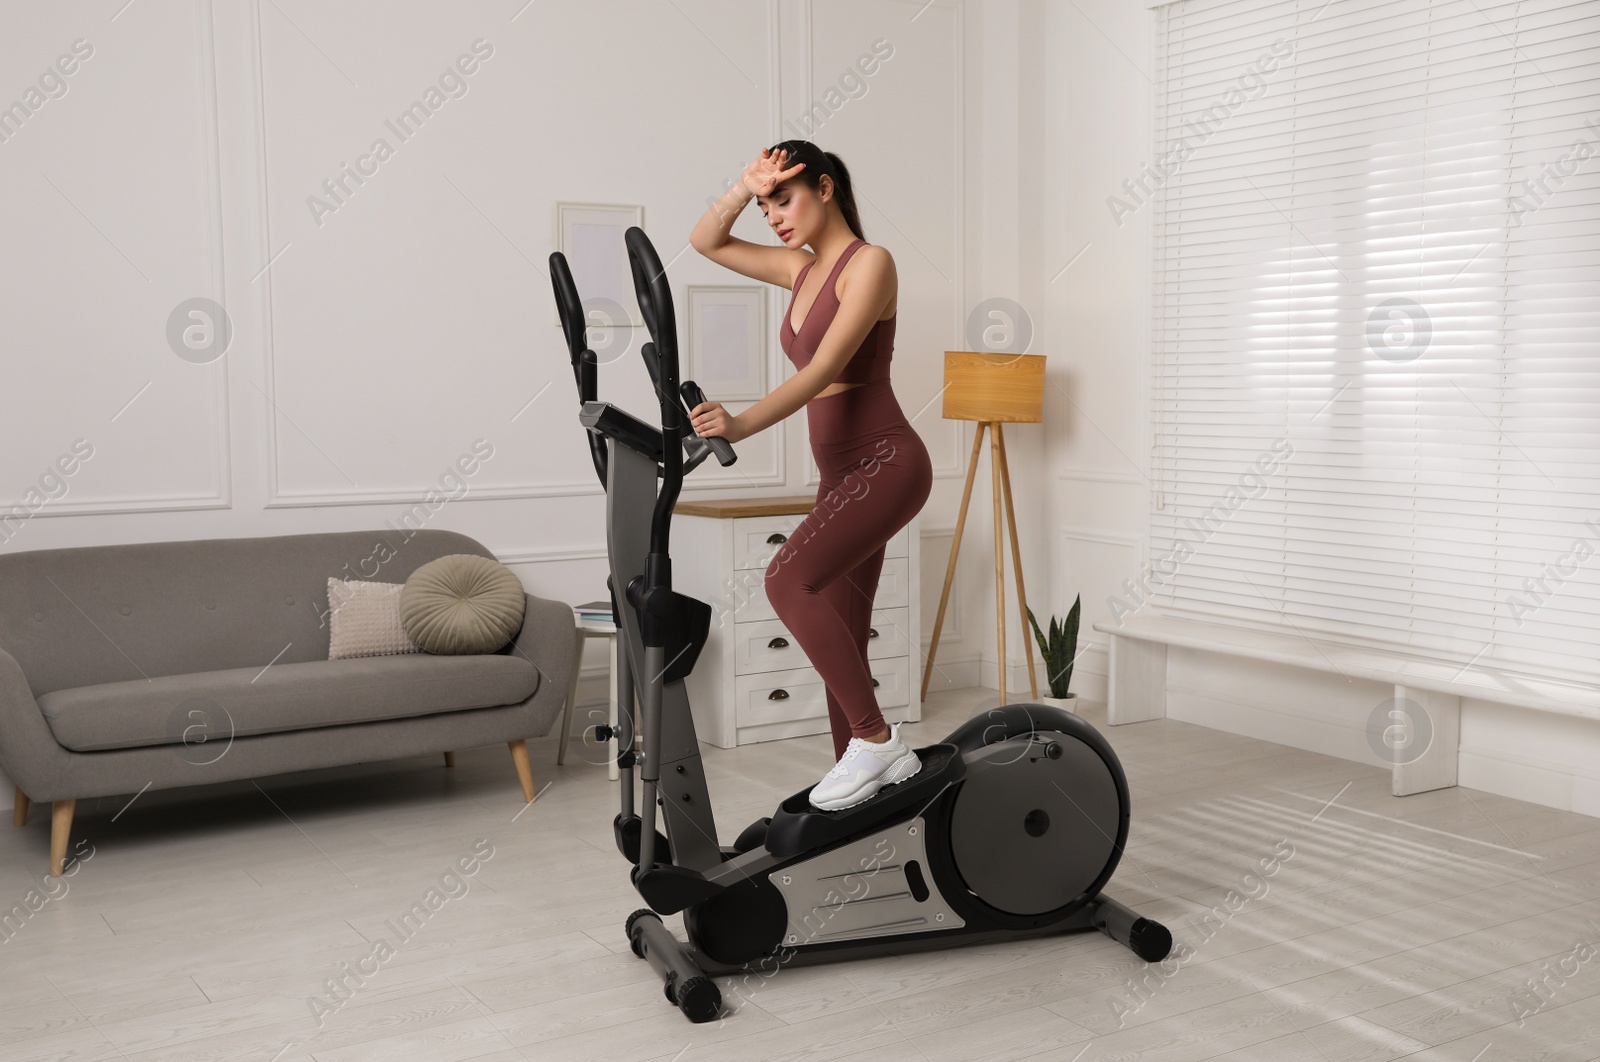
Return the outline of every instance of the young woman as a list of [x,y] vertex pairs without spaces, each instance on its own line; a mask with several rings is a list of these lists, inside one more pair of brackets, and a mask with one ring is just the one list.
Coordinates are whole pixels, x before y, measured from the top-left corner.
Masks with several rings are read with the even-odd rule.
[[[837,763],[811,791],[812,805],[833,811],[864,802],[886,785],[914,776],[922,764],[899,735],[899,724],[888,728],[876,702],[867,657],[871,610],[887,541],[921,509],[932,487],[929,455],[895,398],[888,379],[896,314],[897,276],[889,251],[864,242],[848,171],[840,159],[808,142],[790,140],[764,150],[745,170],[740,182],[707,211],[691,233],[691,245],[718,264],[761,281],[783,285],[794,293],[780,330],[780,345],[798,370],[764,398],[736,416],[714,401],[691,409],[692,427],[702,436],[722,435],[735,443],[787,418],[803,405],[807,411],[812,450],[822,477],[815,507],[773,557],[764,575],[767,598],[824,680]],[[758,245],[729,236],[733,223],[753,196],[783,247]]]

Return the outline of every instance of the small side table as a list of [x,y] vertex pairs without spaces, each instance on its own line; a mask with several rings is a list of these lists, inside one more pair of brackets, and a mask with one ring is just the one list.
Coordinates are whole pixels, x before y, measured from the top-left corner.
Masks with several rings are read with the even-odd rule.
[[[618,628],[613,621],[586,619],[574,613],[578,639],[578,657],[580,666],[583,647],[590,638],[602,637],[608,639],[610,660],[608,677],[609,701],[609,723],[614,729],[617,725],[619,708],[617,696]],[[572,719],[574,714],[580,667],[575,666],[571,677],[562,726],[562,738],[558,744],[558,765],[564,764],[567,745],[570,740]],[[616,761],[617,743],[614,737],[609,740],[608,777],[614,781],[618,780],[619,773]]]

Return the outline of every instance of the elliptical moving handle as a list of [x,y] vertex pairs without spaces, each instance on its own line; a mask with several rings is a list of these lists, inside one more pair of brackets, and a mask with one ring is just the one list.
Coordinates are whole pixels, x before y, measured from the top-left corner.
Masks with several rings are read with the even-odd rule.
[[645,359],[656,387],[664,439],[661,488],[657,496],[651,531],[651,552],[664,558],[669,555],[670,526],[671,514],[681,491],[683,476],[683,455],[681,446],[672,441],[681,439],[686,426],[677,390],[679,365],[675,320],[670,288],[658,256],[647,235],[638,226],[629,226],[624,235],[639,306],[652,340],[643,350],[654,352],[654,359],[647,353]]
[[647,328],[658,351],[666,361],[675,387],[678,374],[678,357],[675,316],[669,282],[653,245],[643,230],[633,225],[624,232],[637,300]]
[[[587,320],[565,256],[560,252],[554,252],[548,257],[553,288],[563,330],[569,350],[581,405],[597,400],[597,356],[587,345]],[[602,440],[592,433],[586,433],[593,463],[602,486],[607,484],[608,453]]]
[[[671,436],[674,422],[667,417],[669,406],[676,417],[677,435],[689,439],[698,439],[689,423],[688,412],[708,399],[693,381],[678,381],[679,360],[676,339],[675,315],[669,283],[653,246],[644,232],[637,227],[629,227],[625,236],[637,299],[652,340],[641,352],[663,408],[663,429]],[[724,467],[734,463],[736,456],[729,442],[721,437],[701,438]]]
[[[576,364],[586,347],[586,322],[580,299],[566,259],[562,252],[554,252],[548,257],[553,288],[564,333],[572,360]],[[594,394],[580,396],[583,401],[594,400]]]

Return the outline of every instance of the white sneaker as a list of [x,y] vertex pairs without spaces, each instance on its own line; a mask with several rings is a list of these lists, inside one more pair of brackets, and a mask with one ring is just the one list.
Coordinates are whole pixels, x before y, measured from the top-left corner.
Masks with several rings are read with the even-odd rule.
[[881,788],[913,777],[923,766],[915,753],[899,737],[899,723],[892,725],[889,739],[882,743],[872,743],[858,737],[852,737],[842,758],[810,792],[810,804],[820,810],[839,810],[860,804],[877,794]]

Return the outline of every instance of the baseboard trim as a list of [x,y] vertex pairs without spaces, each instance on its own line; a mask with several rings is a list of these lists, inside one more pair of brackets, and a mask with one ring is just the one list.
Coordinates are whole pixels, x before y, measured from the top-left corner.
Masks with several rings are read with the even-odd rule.
[[1555,764],[1507,752],[1500,748],[1462,743],[1459,754],[1458,785],[1565,811],[1600,817],[1600,775],[1571,765]]

